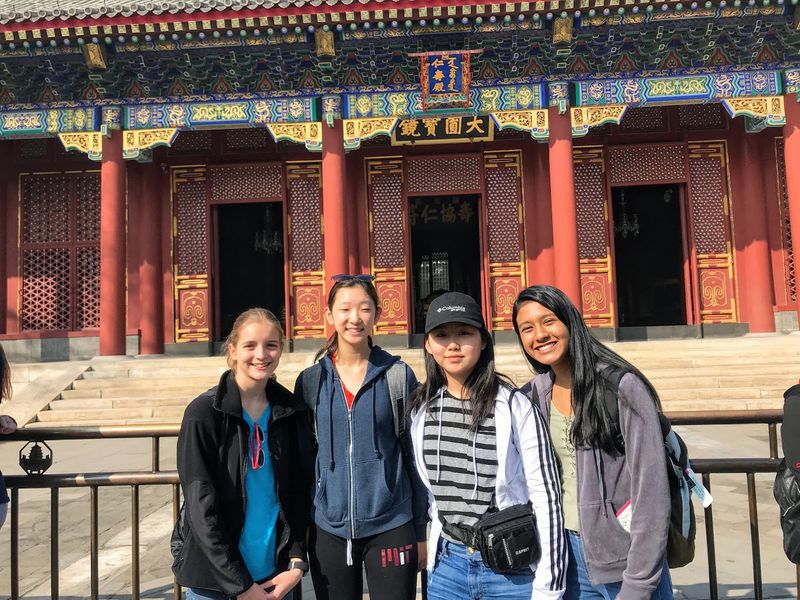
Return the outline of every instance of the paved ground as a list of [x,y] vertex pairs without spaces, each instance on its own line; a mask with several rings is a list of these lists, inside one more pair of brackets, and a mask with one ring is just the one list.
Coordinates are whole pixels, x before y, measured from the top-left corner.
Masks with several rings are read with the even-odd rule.
[[[717,476],[712,479],[718,574],[721,597],[753,598],[753,576],[745,476]],[[140,497],[141,587],[143,597],[165,599],[173,597],[168,540],[172,522],[171,487],[142,488]],[[100,493],[100,591],[103,598],[130,598],[130,487],[102,489]],[[60,502],[60,592],[62,598],[85,598],[89,591],[89,489],[62,490]],[[20,592],[26,598],[50,598],[49,557],[50,500],[48,491],[22,491],[20,515]],[[61,472],[147,470],[150,464],[148,440],[110,440],[87,442],[64,441],[51,443],[57,460],[50,473]],[[776,506],[771,494],[771,476],[757,477],[759,522],[765,598],[796,597],[794,568],[782,554]],[[767,431],[765,426],[683,428],[683,433],[693,457],[765,456],[767,452]],[[678,597],[695,600],[709,598],[705,542],[702,514],[699,510],[697,559],[690,565],[672,573]],[[10,594],[9,523],[0,532],[0,598]],[[0,443],[0,463],[7,474],[21,473],[16,461],[20,443]],[[164,469],[174,468],[174,440],[162,440],[162,465]]]

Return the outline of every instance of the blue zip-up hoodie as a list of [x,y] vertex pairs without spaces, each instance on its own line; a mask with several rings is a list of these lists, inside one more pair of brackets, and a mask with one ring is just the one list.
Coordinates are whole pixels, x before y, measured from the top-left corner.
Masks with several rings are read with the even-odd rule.
[[[412,452],[404,459],[401,445],[395,434],[394,420],[386,371],[400,358],[389,354],[377,346],[372,346],[365,378],[355,397],[352,409],[348,409],[340,381],[330,357],[326,355],[320,361],[322,372],[316,409],[316,426],[318,445],[316,464],[316,486],[311,516],[315,524],[328,533],[350,540],[379,534],[413,521],[417,542],[426,540],[427,514],[427,492],[417,473]],[[412,370],[406,365],[406,400],[419,385]],[[295,391],[297,397],[303,398],[302,373],[297,379]],[[410,434],[406,426],[407,448],[411,449]]]

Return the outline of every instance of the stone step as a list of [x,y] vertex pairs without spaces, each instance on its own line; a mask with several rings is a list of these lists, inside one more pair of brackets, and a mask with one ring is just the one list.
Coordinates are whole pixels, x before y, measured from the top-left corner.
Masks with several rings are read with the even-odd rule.
[[171,378],[164,378],[154,381],[149,378],[138,378],[130,379],[124,378],[108,380],[104,379],[79,379],[73,382],[72,389],[86,391],[111,389],[146,390],[163,390],[184,389],[189,386],[201,385],[208,389],[219,382],[219,375],[213,374],[206,376],[175,376]]
[[667,389],[702,388],[728,388],[740,386],[758,387],[772,389],[785,389],[796,382],[796,378],[784,375],[749,375],[745,374],[721,376],[716,374],[698,375],[683,377],[664,377],[657,372],[647,377],[658,390]]
[[675,400],[681,401],[688,400],[742,400],[782,398],[782,393],[785,388],[733,387],[735,388],[693,388],[671,389],[657,389],[660,398],[665,402]]
[[185,406],[192,400],[187,398],[167,397],[149,397],[145,398],[133,397],[127,397],[125,398],[99,398],[64,400],[57,400],[50,402],[48,410],[52,411],[69,410],[94,409],[139,408],[152,408],[170,406]]

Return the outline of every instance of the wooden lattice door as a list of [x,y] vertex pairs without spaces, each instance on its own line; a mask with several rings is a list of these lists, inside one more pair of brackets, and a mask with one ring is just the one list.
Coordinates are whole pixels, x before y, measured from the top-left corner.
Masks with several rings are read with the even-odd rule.
[[690,189],[689,195],[695,257],[695,268],[697,280],[695,299],[701,323],[707,324],[736,322],[738,318],[735,293],[735,281],[727,165],[727,155],[725,142],[695,142],[688,145]]
[[82,173],[34,174],[22,176],[20,191],[21,213],[20,245],[22,284],[20,307],[20,328],[26,331],[95,329],[99,327],[100,233],[100,181],[99,172]]
[[209,255],[207,207],[207,176],[205,167],[178,167],[172,169],[173,217],[174,229],[173,234],[175,336],[175,342],[210,341]]
[[606,180],[604,152],[602,147],[575,147],[574,152],[574,170],[576,203],[579,238],[580,276],[583,315],[588,325],[594,327],[616,327],[615,293],[612,275],[611,241],[610,237],[609,218],[610,211]]
[[524,267],[525,263],[522,219],[523,215],[521,180],[521,155],[519,151],[487,152],[485,158],[489,271],[489,286],[491,305],[491,328],[496,331],[513,329],[512,316],[514,303],[526,280]]
[[403,196],[403,161],[399,158],[386,158],[367,161],[367,172],[370,245],[372,260],[372,272],[376,277],[375,285],[381,301],[382,315],[376,326],[376,334],[406,334],[410,332],[410,318],[407,256],[409,251],[405,233],[408,227]]

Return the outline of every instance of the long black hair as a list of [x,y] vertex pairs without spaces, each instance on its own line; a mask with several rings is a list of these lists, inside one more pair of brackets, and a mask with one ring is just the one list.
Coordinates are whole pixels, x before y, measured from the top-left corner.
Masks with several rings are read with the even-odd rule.
[[0,401],[10,400],[12,392],[11,376],[9,364],[6,358],[2,345],[0,345]]
[[[485,328],[479,329],[484,347],[474,368],[465,381],[464,387],[469,396],[469,400],[472,412],[472,420],[469,431],[476,432],[480,424],[494,412],[497,394],[501,384],[513,389],[513,383],[504,375],[495,371],[495,359],[493,341]],[[416,390],[412,396],[407,408],[408,414],[418,410],[427,410],[431,401],[447,383],[445,372],[428,351],[424,349],[424,362],[426,374],[426,380]],[[425,336],[426,342],[430,333]]]
[[[599,363],[634,374],[642,381],[652,397],[659,412],[662,408],[657,392],[647,378],[635,367],[611,349],[592,337],[580,313],[564,292],[552,286],[539,285],[527,288],[520,293],[514,305],[512,316],[514,329],[521,344],[521,338],[517,318],[520,309],[526,302],[536,302],[553,312],[566,327],[569,334],[568,354],[572,383],[572,406],[575,417],[571,433],[573,444],[577,447],[596,447],[613,454],[616,450],[612,420],[603,397],[605,389],[604,378],[597,372]],[[550,367],[538,362],[525,351],[525,357],[538,374],[550,371]]]
[[[329,292],[327,300],[327,306],[330,311],[333,307],[337,293],[343,288],[360,287],[365,291],[375,306],[376,316],[376,320],[380,316],[381,310],[381,306],[378,294],[376,289],[372,282],[352,276],[334,283]],[[338,348],[338,332],[334,330],[330,337],[326,341],[325,346],[318,351],[314,358],[314,362],[316,362],[325,355],[335,355]],[[368,343],[371,349],[373,344],[371,336],[368,336]]]

